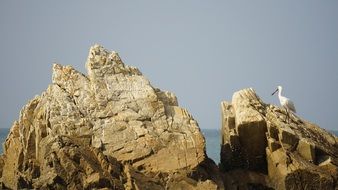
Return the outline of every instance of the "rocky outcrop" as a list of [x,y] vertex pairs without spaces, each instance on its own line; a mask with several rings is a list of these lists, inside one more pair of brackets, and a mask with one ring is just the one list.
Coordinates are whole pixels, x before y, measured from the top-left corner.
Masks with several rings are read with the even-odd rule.
[[[310,189],[338,189],[337,181],[338,177],[338,141],[336,137],[317,126],[301,119],[292,113],[290,122],[285,122],[286,112],[281,108],[263,103],[256,94],[253,89],[245,89],[234,93],[231,104],[227,102],[222,102],[222,131],[221,162],[220,167],[226,175],[225,180],[228,182],[226,186],[230,189],[239,187],[245,189],[255,186],[257,188],[266,189],[270,188],[277,189],[295,189],[299,190]],[[231,180],[233,185],[228,185]]]
[[154,88],[138,69],[124,64],[117,53],[108,51],[99,45],[95,45],[90,50],[86,65],[88,74],[84,75],[70,66],[53,65],[52,83],[41,95],[34,98],[21,110],[19,120],[15,121],[4,144],[4,153],[0,158],[0,184],[2,189],[149,189],[153,190],[172,189],[211,189],[247,190],[288,189],[337,189],[338,171],[338,138],[315,125],[300,119],[295,115],[291,115],[290,122],[285,122],[285,112],[278,107],[263,103],[252,89],[246,89],[235,93],[231,103],[222,102],[222,127],[221,162],[218,168],[207,156],[205,150],[205,140],[196,122],[186,109],[179,107],[175,94]]
[[52,83],[45,92],[31,100],[21,111],[19,120],[14,123],[4,145],[4,153],[1,159],[1,180],[3,188],[18,189],[23,188],[46,189],[86,189],[101,188],[124,189],[213,189],[222,188],[222,182],[216,166],[212,161],[207,158],[205,151],[205,140],[201,133],[197,123],[186,109],[179,107],[175,94],[154,88],[138,69],[124,64],[116,52],[110,52],[98,45],[94,45],[90,50],[86,65],[88,75],[84,75],[70,66],[62,66],[54,63],[53,70]]

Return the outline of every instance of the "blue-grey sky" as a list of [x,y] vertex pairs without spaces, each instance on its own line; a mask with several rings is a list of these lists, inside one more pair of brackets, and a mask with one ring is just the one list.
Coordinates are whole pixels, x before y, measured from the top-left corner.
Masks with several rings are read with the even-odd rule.
[[338,130],[338,42],[338,1],[329,0],[325,1],[312,0],[296,1],[291,0],[281,1],[201,1],[197,0],[175,1],[149,1],[62,1],[0,1],[0,88],[0,127],[7,128],[18,118],[20,109],[32,98],[46,89],[51,82],[51,68],[53,62],[70,65],[85,73],[85,63],[90,45],[98,43],[111,50],[117,51],[126,64],[138,67],[151,82],[153,86],[174,92],[177,96],[181,106],[187,108],[199,123],[201,128],[220,128],[220,101],[231,100],[233,92],[246,87],[253,87],[264,101],[268,103],[278,104],[277,96],[270,97],[277,85],[283,85],[285,95],[293,100],[300,116],[325,128]]

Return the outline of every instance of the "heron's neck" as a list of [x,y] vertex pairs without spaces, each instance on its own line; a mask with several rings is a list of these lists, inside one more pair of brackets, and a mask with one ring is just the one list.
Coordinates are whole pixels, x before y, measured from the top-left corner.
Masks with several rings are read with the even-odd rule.
[[282,89],[281,89],[279,90],[278,91],[278,96],[281,97],[282,97],[282,93],[281,95],[282,91]]

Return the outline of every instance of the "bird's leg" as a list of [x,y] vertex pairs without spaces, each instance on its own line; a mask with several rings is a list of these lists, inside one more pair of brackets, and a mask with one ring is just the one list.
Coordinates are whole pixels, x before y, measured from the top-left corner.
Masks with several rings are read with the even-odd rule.
[[285,119],[284,122],[287,122],[289,114],[288,115],[288,111],[286,107],[285,109],[286,113],[285,115]]
[[290,113],[287,108],[287,113],[288,123],[290,123]]

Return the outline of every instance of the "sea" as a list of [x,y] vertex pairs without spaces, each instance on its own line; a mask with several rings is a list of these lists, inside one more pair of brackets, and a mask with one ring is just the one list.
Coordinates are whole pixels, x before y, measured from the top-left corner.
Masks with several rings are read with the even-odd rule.
[[[220,139],[221,141],[220,134],[220,130],[216,129],[201,129],[202,133],[204,136],[206,140],[206,151],[209,158],[213,159],[216,164],[218,164],[220,161]],[[9,128],[0,128],[0,139],[1,145],[5,142],[5,138],[6,139],[9,132]],[[337,136],[338,136],[338,131],[329,131]],[[3,146],[0,146],[0,154],[2,154],[3,150]]]

